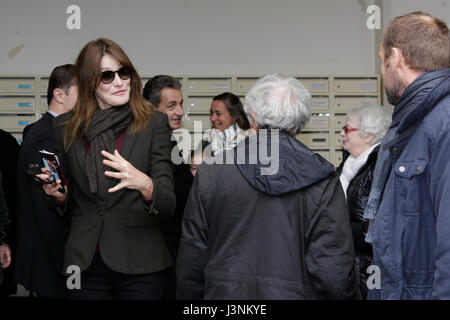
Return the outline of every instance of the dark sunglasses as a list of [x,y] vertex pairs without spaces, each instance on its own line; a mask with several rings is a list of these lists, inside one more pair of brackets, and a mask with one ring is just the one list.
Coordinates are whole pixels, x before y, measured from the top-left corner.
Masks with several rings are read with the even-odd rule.
[[125,80],[129,79],[131,75],[131,71],[126,67],[121,67],[119,70],[115,71],[107,70],[109,71],[103,71],[101,75],[101,81],[105,84],[109,84],[113,82],[115,78],[115,74],[117,73],[119,75],[120,79]]
[[342,129],[345,133],[346,134],[347,134],[352,131],[357,131],[360,129],[356,128],[352,128],[347,125],[345,125]]

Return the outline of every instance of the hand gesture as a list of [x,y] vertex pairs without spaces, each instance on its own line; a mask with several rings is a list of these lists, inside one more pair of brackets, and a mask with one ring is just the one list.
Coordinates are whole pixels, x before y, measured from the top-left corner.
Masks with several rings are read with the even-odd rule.
[[0,245],[0,259],[1,267],[4,269],[8,267],[10,265],[11,261],[11,251],[8,244],[4,244]]
[[115,192],[123,188],[133,189],[137,190],[141,192],[145,199],[150,199],[153,193],[153,183],[152,179],[142,172],[137,169],[121,156],[117,150],[114,150],[114,154],[110,154],[109,152],[105,151],[101,152],[103,156],[108,159],[103,160],[103,164],[112,168],[119,172],[105,171],[105,175],[120,180],[120,183],[107,191],[111,193]]

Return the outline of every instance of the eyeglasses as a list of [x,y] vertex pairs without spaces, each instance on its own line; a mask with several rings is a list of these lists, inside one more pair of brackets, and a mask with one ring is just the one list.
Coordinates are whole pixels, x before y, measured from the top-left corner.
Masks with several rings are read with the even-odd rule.
[[103,71],[101,75],[101,81],[105,84],[109,84],[113,82],[115,78],[115,74],[117,73],[119,75],[120,79],[125,80],[129,79],[131,75],[131,71],[126,67],[121,67],[119,70],[115,71],[107,70],[109,71]]
[[352,131],[357,131],[360,129],[356,128],[352,128],[347,125],[345,125],[342,129],[345,133],[346,134],[347,134]]

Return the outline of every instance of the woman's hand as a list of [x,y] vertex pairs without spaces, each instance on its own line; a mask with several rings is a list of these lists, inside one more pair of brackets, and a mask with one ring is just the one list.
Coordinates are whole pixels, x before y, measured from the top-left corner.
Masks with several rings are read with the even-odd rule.
[[134,189],[140,191],[144,198],[145,199],[151,199],[153,192],[153,183],[152,179],[142,172],[138,170],[120,155],[118,151],[114,149],[114,154],[111,154],[105,151],[101,152],[103,156],[108,159],[103,160],[103,164],[115,169],[119,172],[108,171],[104,171],[106,176],[121,180],[119,184],[108,190],[109,193],[115,192],[125,187],[129,189]]
[[[67,192],[66,193],[62,193],[59,191],[62,187],[62,182],[59,178],[57,181],[56,179],[56,184],[54,185],[50,183],[43,184],[43,187],[44,191],[47,195],[55,197],[58,202],[62,203],[66,200]],[[48,168],[43,168],[41,169],[43,173],[36,176],[41,180],[49,181],[50,176],[51,172]]]
[[11,251],[8,245],[9,244],[3,244],[1,245],[0,246],[0,255],[1,267],[4,269],[8,267],[10,265],[11,261]]

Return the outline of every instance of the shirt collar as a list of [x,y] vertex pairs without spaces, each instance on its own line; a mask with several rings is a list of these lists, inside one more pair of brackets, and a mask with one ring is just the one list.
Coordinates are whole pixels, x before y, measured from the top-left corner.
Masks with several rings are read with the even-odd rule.
[[54,117],[56,117],[60,115],[61,114],[59,114],[56,112],[49,110],[48,109],[48,113],[49,113]]

